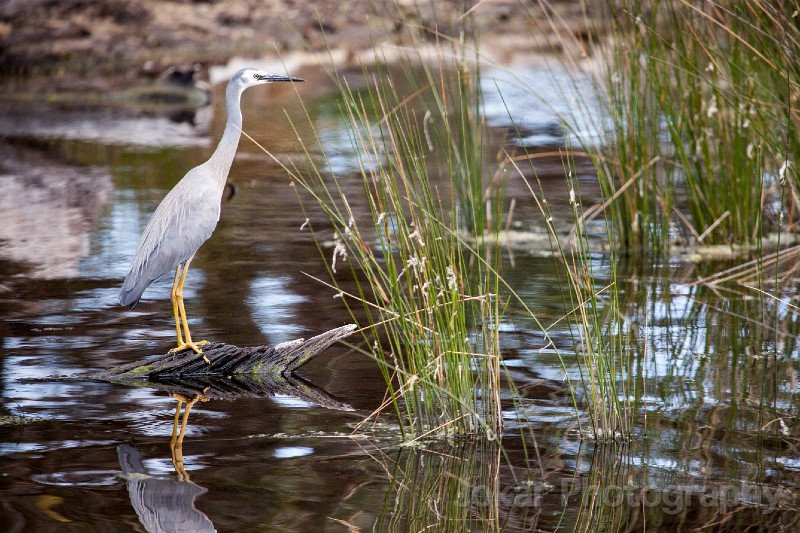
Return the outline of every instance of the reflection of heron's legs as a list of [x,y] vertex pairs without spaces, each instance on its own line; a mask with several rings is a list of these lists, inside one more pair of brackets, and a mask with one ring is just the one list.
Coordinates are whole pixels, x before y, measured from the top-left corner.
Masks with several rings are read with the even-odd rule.
[[[183,340],[178,332],[178,346],[169,351],[172,353],[181,351],[190,348],[198,354],[202,354],[202,349],[199,347],[209,343],[206,341],[201,341],[196,343],[192,341],[185,309],[183,297],[183,288],[191,261],[193,257],[192,255],[182,266],[178,265],[178,271],[182,271],[179,278],[177,270],[175,281],[173,287],[175,298],[173,305],[177,305],[179,318],[183,328],[184,338]],[[203,359],[210,364],[210,362],[204,354]],[[176,323],[176,329],[180,327]]]
[[176,399],[177,403],[175,408],[175,412],[173,422],[173,429],[170,444],[171,450],[177,438],[178,433],[178,429],[180,414],[181,407],[185,400],[184,396],[177,394],[172,394],[172,397]]
[[[185,470],[182,449],[182,445],[185,435],[188,422],[188,418],[193,405],[198,401],[206,401],[209,399],[199,394],[195,396],[190,400],[185,396],[180,394],[171,395],[177,400],[173,422],[173,428],[170,443],[170,447],[172,454],[172,462],[179,477],[179,481],[191,481],[188,474]],[[181,406],[186,403],[180,425],[180,432],[178,432],[178,428]]]
[[173,464],[180,481],[190,481],[189,477],[185,470],[182,451],[182,443],[188,417],[184,417],[179,440],[178,435],[178,427],[181,408],[186,398],[180,395],[173,395],[177,400],[173,424],[172,436],[170,442],[170,446]]

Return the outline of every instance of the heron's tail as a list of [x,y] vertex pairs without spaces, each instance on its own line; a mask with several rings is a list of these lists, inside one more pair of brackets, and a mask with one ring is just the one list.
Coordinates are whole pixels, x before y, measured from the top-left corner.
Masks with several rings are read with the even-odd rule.
[[139,290],[138,287],[128,288],[128,280],[126,279],[119,293],[119,301],[120,305],[128,306],[132,311],[138,304],[144,289]]

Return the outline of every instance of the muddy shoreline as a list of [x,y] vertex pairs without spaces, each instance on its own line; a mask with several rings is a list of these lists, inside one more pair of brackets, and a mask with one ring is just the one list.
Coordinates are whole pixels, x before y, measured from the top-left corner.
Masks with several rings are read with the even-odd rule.
[[471,9],[469,27],[480,36],[482,54],[497,62],[511,63],[518,57],[557,51],[566,42],[587,37],[586,24],[580,1],[558,1],[551,4],[568,40],[552,29],[537,4],[525,8],[514,0],[485,1],[466,7],[459,1],[389,2],[358,0],[303,2],[291,0],[10,0],[0,7],[0,93],[42,97],[51,93],[84,91],[92,94],[126,89],[163,80],[165,72],[172,67],[196,71],[196,79],[207,80],[210,66],[225,64],[237,57],[277,63],[290,54],[294,64],[330,60],[357,65],[364,52],[378,45],[404,45],[410,43],[412,32],[431,42],[447,38],[450,30],[443,21],[451,20]]

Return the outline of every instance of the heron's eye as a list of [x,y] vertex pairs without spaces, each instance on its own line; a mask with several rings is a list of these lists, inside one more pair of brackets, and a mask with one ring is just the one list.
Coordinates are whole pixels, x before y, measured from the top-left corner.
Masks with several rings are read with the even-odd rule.
[[260,78],[258,73],[254,73],[253,75],[254,79],[259,80]]

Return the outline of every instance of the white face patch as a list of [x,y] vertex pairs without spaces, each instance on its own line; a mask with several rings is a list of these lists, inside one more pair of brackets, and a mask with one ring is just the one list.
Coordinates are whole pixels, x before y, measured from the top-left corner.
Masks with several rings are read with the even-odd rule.
[[249,68],[241,71],[231,80],[234,81],[244,88],[264,83],[261,80],[264,72],[254,68]]

